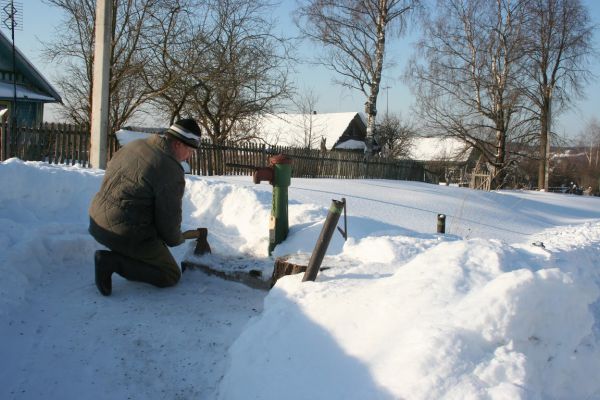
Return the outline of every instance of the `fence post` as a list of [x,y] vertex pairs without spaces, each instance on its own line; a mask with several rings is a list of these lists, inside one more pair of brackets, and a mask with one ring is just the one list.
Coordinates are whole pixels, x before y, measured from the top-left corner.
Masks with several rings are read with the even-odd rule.
[[445,234],[445,223],[446,215],[442,214],[438,214],[437,217],[437,233]]
[[83,150],[83,146],[84,138],[80,128],[77,131],[77,159],[79,163],[83,168],[86,164],[84,163],[83,156],[84,152]]
[[0,150],[1,148],[0,155],[0,161],[5,161],[7,158],[8,132],[7,129],[8,128],[8,124],[6,123],[2,117],[0,117]]
[[86,168],[87,167],[91,167],[90,162],[91,142],[90,144],[91,138],[91,131],[89,125],[84,125],[83,128],[83,137],[84,143],[82,147],[84,152],[84,156],[83,156],[85,163]]

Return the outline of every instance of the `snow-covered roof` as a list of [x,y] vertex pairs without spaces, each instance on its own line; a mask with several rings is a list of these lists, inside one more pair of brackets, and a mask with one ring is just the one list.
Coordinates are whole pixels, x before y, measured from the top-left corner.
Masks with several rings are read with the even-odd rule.
[[554,159],[570,159],[582,157],[585,157],[586,155],[585,151],[580,151],[580,149],[560,149],[560,151],[551,151],[551,158]]
[[[35,101],[52,102],[56,101],[54,98],[29,89],[17,84],[17,99],[26,99]],[[0,82],[0,98],[13,98],[14,94],[14,87],[12,83],[4,82]]]
[[456,138],[440,137],[417,137],[413,140],[410,152],[410,158],[419,161],[437,161],[448,160],[460,162],[466,162],[468,159],[472,150],[462,141]]
[[363,141],[351,139],[343,142],[334,147],[337,149],[352,150],[364,150],[366,149],[366,145],[364,141]]
[[[45,92],[45,96],[38,93],[36,98],[29,96],[27,98],[40,101],[49,102],[62,102],[60,95],[48,80],[43,75],[25,56],[19,49],[15,47],[16,63],[17,70],[26,77],[29,82],[41,90]],[[12,51],[12,43],[0,30],[0,53],[5,54],[10,54]],[[17,94],[18,98],[21,98],[18,93]],[[10,96],[12,98],[12,90]]]
[[260,117],[257,125],[260,133],[265,138],[267,142],[276,145],[297,147],[306,145],[305,138],[310,132],[312,147],[317,149],[323,137],[326,141],[325,144],[328,150],[331,150],[341,136],[354,118],[358,114],[366,126],[366,121],[363,113],[351,112],[344,112],[340,113],[294,114],[283,113],[269,114]]

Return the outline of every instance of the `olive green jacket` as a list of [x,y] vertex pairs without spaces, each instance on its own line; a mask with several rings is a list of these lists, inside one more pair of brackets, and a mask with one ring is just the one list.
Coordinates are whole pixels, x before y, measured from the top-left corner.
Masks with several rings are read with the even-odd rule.
[[97,241],[112,249],[121,251],[158,240],[169,246],[180,245],[184,240],[181,233],[182,209],[182,199],[185,187],[184,170],[171,151],[165,138],[154,134],[150,138],[133,141],[117,151],[109,163],[100,190],[93,199],[89,209],[90,221],[89,231]]

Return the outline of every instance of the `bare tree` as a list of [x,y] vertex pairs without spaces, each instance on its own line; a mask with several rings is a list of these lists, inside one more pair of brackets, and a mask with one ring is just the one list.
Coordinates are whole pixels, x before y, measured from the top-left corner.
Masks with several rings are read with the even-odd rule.
[[586,164],[578,171],[581,181],[580,183],[583,188],[588,194],[595,193],[600,193],[600,122],[594,116],[586,125],[579,139],[579,144],[582,148]]
[[424,59],[424,65],[414,59],[408,74],[417,95],[417,105],[427,127],[438,134],[457,137],[480,151],[484,159],[492,169],[492,187],[501,186],[508,161],[506,146],[508,140],[516,141],[528,139],[528,120],[524,107],[528,104],[522,90],[522,60],[524,56],[524,43],[525,1],[499,0],[446,0],[437,2],[436,15],[425,23],[424,36],[418,45]]
[[270,19],[271,4],[261,0],[215,0],[203,2],[205,15],[203,25],[195,33],[191,43],[194,48],[202,49],[186,62],[189,74],[180,77],[179,85],[182,95],[187,99],[181,109],[181,113],[196,117],[214,143],[221,143],[226,140],[242,141],[257,138],[257,132],[248,125],[256,114],[270,112],[288,97],[291,89],[288,79],[290,43],[285,39],[274,34],[274,21]]
[[593,51],[592,41],[593,29],[587,8],[578,0],[530,0],[528,4],[528,68],[531,85],[529,89],[529,95],[535,106],[535,112],[539,121],[539,146],[540,160],[538,176],[538,187],[548,190],[549,141],[552,130],[552,121],[572,100],[571,96],[581,96],[584,85],[590,77],[589,64]]
[[323,126],[321,126],[317,117],[316,106],[320,97],[311,89],[305,89],[303,93],[298,96],[293,102],[296,107],[298,112],[301,116],[302,137],[296,138],[299,145],[305,148],[317,148],[320,144],[320,137],[322,136]]
[[[191,11],[196,8],[193,0],[184,2],[180,0],[179,4],[173,4],[170,9],[163,9],[152,12],[149,16],[152,21],[145,33],[146,51],[146,67],[143,71],[143,80],[149,91],[157,94],[149,99],[149,103],[155,114],[163,116],[172,124],[175,120],[183,117],[184,106],[191,97],[196,89],[196,82],[193,76],[197,64],[202,61],[202,55],[208,46],[205,41],[196,39],[205,35],[207,13],[201,16]],[[197,9],[202,10],[199,5]],[[197,47],[200,42],[201,47]]]
[[302,0],[298,9],[296,23],[304,36],[315,42],[324,46],[326,53],[317,61],[337,73],[340,78],[335,81],[342,86],[362,92],[366,96],[365,111],[367,118],[367,137],[371,139],[374,132],[377,110],[377,101],[386,51],[386,41],[393,33],[398,36],[404,32],[408,17],[420,4],[420,0]]
[[400,158],[409,158],[413,144],[413,140],[416,135],[414,127],[408,122],[402,120],[400,116],[386,113],[385,117],[377,126],[376,134],[375,135],[380,146],[382,154],[387,157]]
[[64,118],[75,124],[89,124],[91,112],[91,81],[92,83],[94,29],[93,20],[95,12],[95,1],[47,0],[50,4],[60,8],[66,15],[54,42],[47,42],[44,53],[47,59],[53,62],[57,61],[63,63],[64,74],[58,78],[57,84],[62,93],[65,107],[61,111]]
[[[149,90],[142,79],[147,60],[149,44],[145,42],[145,35],[150,23],[156,22],[150,17],[161,9],[171,10],[178,7],[178,0],[137,0],[121,1],[113,0],[113,37],[110,62],[111,68],[109,89],[110,93],[110,127],[114,131],[129,120],[147,100],[156,94],[156,90]],[[58,85],[61,89],[65,98],[64,116],[70,121],[80,124],[87,124],[90,120],[91,106],[95,0],[48,0],[48,2],[62,10],[65,15],[65,22],[57,32],[56,40],[46,43],[45,55],[48,60],[66,63],[65,73],[59,78]]]
[[586,125],[577,140],[578,144],[584,151],[585,156],[588,163],[588,167],[598,169],[600,166],[600,121],[594,116]]

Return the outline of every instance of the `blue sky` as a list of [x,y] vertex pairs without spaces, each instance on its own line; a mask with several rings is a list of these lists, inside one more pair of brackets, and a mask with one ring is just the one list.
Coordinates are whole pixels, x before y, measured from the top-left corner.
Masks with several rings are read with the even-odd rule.
[[[20,0],[23,7],[23,29],[16,32],[15,39],[17,46],[51,82],[56,74],[56,67],[45,63],[41,56],[42,45],[39,40],[51,40],[56,30],[60,28],[61,13],[40,0]],[[332,112],[363,111],[365,99],[361,93],[340,87],[332,82],[333,77],[332,73],[323,68],[313,66],[299,65],[294,78],[299,91],[312,90],[318,97],[317,112]],[[410,58],[413,51],[411,45],[415,39],[411,36],[387,42],[393,46],[387,55],[397,63],[396,68],[385,70],[381,86],[390,88],[381,91],[378,101],[378,111],[383,114],[388,108],[391,113],[399,113],[406,118],[410,118],[412,114],[410,107],[414,100],[408,88],[400,79],[406,60]],[[586,91],[586,99],[577,101],[570,110],[559,117],[554,130],[564,136],[576,136],[592,116],[600,117],[600,58],[592,65],[592,71],[598,78],[590,84]],[[274,14],[279,21],[281,32],[287,35],[294,34],[296,30],[292,22],[291,15],[295,6],[295,0],[283,0]],[[583,0],[591,12],[593,24],[600,25],[600,0]],[[600,31],[597,30],[593,45],[600,51]],[[308,57],[313,48],[308,45],[304,45],[299,49]],[[10,32],[3,27],[3,32],[9,36]]]

